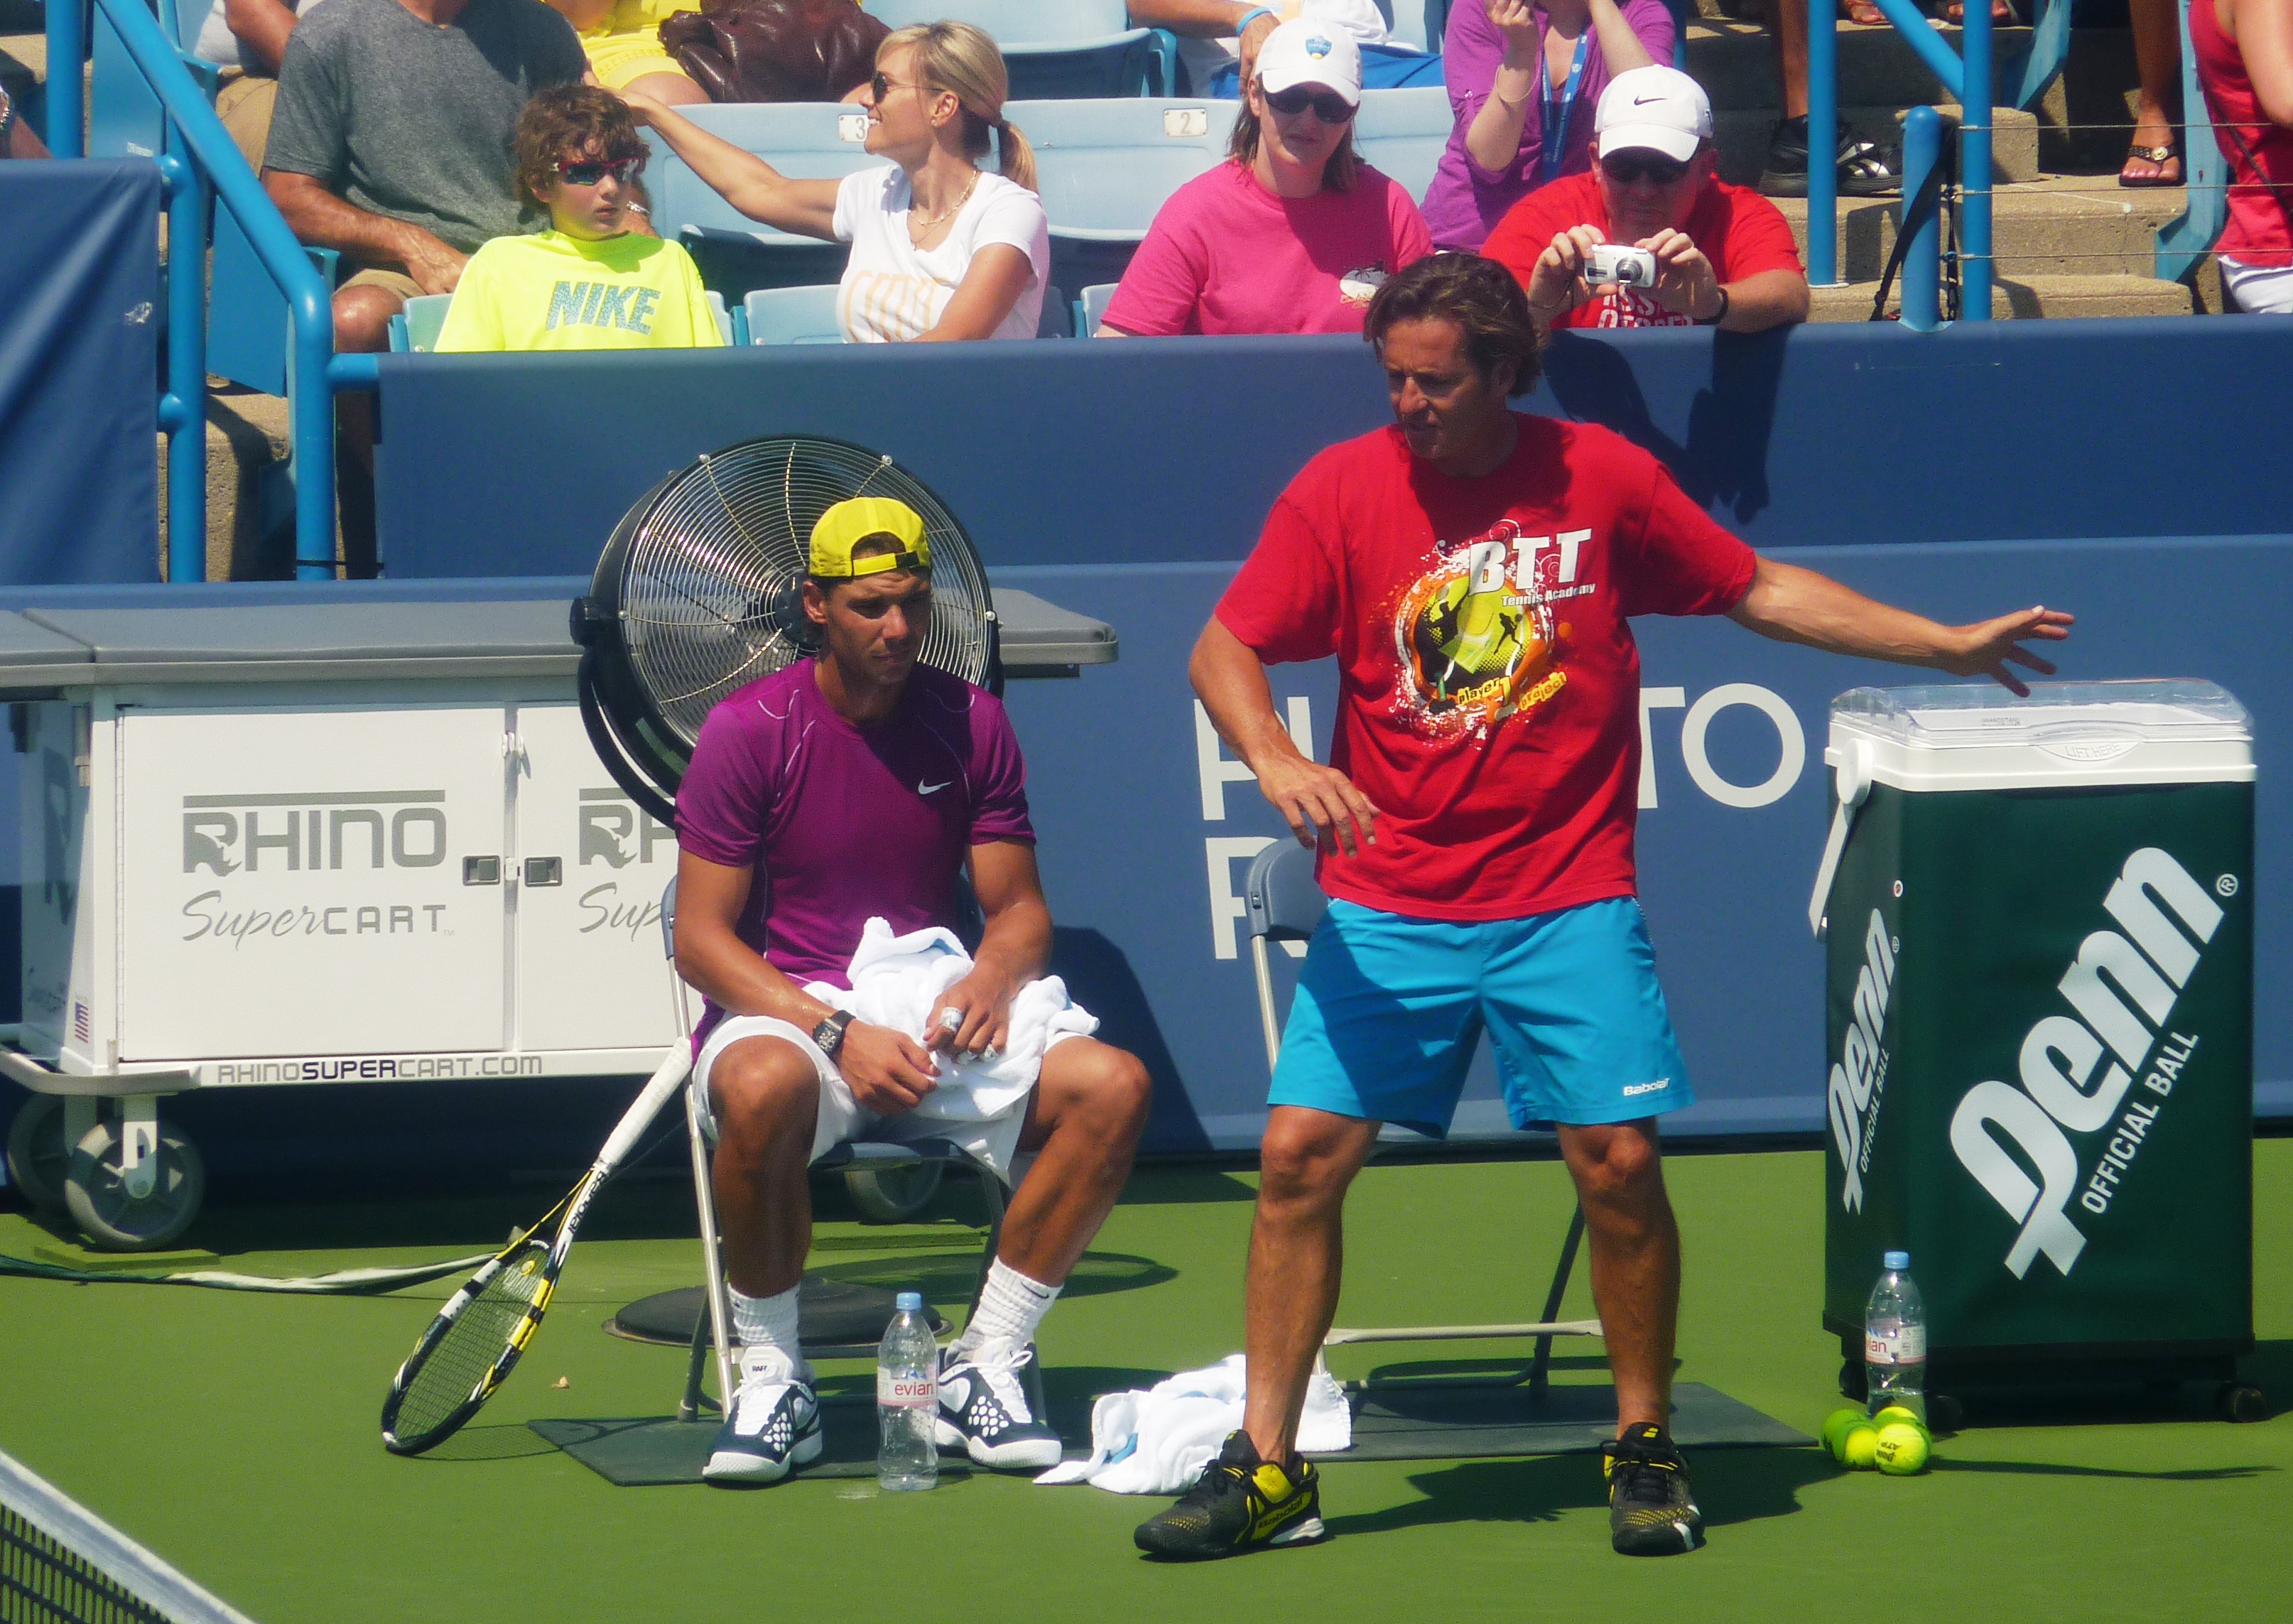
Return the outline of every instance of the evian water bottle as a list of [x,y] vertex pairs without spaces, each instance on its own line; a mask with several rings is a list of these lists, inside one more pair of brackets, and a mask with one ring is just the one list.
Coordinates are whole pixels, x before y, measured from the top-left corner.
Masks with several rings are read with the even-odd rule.
[[1869,1297],[1866,1319],[1866,1360],[1868,1409],[1874,1414],[1892,1406],[1911,1409],[1923,1425],[1927,1419],[1923,1382],[1926,1359],[1926,1332],[1923,1299],[1908,1272],[1911,1256],[1905,1251],[1887,1251],[1884,1256],[1884,1270]]
[[938,1454],[936,1441],[937,1347],[927,1320],[920,1292],[901,1292],[895,1299],[897,1312],[887,1325],[879,1344],[877,1384],[879,1420],[879,1483],[886,1490],[924,1490],[936,1487]]

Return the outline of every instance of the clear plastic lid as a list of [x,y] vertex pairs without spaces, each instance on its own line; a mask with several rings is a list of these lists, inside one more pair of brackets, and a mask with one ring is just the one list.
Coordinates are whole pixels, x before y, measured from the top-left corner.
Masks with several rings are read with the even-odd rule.
[[1834,716],[1916,748],[1943,750],[2013,744],[2058,743],[2080,738],[2192,743],[2250,739],[2250,715],[2234,696],[2215,683],[2194,679],[2140,679],[2135,680],[2032,684],[2030,696],[2021,699],[1994,682],[1851,690],[1833,701]]
[[1906,1251],[1892,1250],[1884,1253],[1883,1259],[1884,1267],[1890,1271],[1908,1271],[1911,1263],[1910,1255]]
[[918,1291],[902,1291],[895,1295],[895,1308],[897,1311],[909,1312],[921,1312],[925,1304],[921,1293]]

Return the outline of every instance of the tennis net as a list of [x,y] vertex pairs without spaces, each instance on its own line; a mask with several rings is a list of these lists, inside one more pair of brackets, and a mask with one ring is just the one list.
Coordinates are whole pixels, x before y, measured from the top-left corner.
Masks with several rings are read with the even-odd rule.
[[5,1455],[0,1452],[0,1624],[252,1624],[247,1618]]

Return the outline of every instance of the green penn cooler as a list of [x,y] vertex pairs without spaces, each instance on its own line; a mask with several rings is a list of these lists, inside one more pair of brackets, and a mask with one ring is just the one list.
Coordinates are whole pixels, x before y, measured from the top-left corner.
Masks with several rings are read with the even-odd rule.
[[1930,1393],[2020,1381],[2232,1379],[2236,1356],[2250,1350],[2253,761],[2249,716],[2233,696],[2209,682],[2135,681],[2040,685],[2024,700],[1993,684],[1854,690],[1834,701],[1826,758],[1837,790],[1834,823],[1810,916],[1827,946],[1825,1327],[1842,1337],[1843,1386],[1860,1391],[1863,1309],[1886,1249],[1907,1249],[1928,1311]]

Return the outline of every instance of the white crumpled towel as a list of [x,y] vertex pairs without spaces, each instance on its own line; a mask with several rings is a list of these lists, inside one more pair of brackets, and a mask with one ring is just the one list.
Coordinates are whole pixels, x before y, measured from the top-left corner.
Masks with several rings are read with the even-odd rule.
[[[1014,1000],[1007,1043],[993,1060],[935,1052],[940,1084],[912,1109],[915,1116],[952,1121],[984,1121],[998,1116],[1023,1100],[1036,1082],[1045,1051],[1059,1036],[1091,1035],[1099,1024],[1096,1017],[1070,1001],[1062,978],[1050,975],[1025,984]],[[895,936],[881,917],[871,917],[849,965],[850,990],[814,982],[804,990],[869,1024],[888,1027],[925,1043],[942,995],[972,970],[973,962],[954,934],[940,927]]]
[[[1038,1485],[1054,1486],[1084,1482],[1116,1493],[1162,1495],[1179,1493],[1192,1486],[1230,1434],[1243,1425],[1245,1357],[1238,1352],[1208,1368],[1175,1375],[1148,1390],[1106,1394],[1095,1402],[1092,1419],[1092,1453],[1087,1460],[1065,1462],[1034,1479]],[[1351,1446],[1351,1413],[1343,1393],[1329,1372],[1317,1363],[1309,1383],[1296,1443],[1301,1452],[1319,1454],[1344,1451]]]

